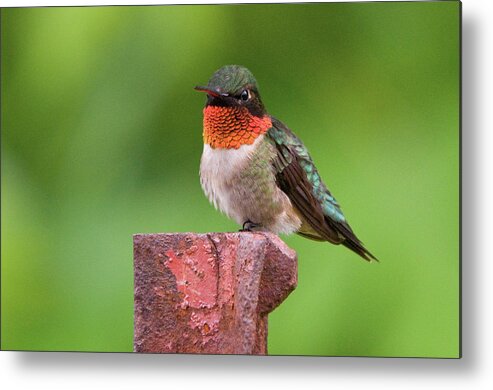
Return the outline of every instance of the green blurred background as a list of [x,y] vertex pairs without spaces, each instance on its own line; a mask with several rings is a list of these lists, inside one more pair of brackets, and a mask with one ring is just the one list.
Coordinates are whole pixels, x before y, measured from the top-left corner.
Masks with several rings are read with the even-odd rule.
[[192,90],[224,64],[244,64],[256,75],[266,107],[304,139],[326,183],[338,199],[356,233],[382,262],[369,265],[347,249],[296,237],[283,237],[299,254],[299,286],[269,318],[269,353],[280,354],[458,357],[459,344],[459,2],[349,3],[320,4],[1,9],[1,259],[1,345],[2,349],[108,351],[132,351],[133,326],[132,233],[234,231],[239,227],[215,210],[203,196],[198,176],[204,96]]

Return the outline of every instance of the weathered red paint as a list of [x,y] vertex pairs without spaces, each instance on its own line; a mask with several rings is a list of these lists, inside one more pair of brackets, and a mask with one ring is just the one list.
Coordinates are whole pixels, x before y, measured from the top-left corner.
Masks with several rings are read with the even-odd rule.
[[140,234],[134,236],[135,306],[134,352],[174,353],[249,354],[267,354],[267,315],[279,305],[297,285],[297,262],[296,253],[285,245],[277,236],[269,233],[242,233],[217,233],[201,234],[187,233],[165,234]]

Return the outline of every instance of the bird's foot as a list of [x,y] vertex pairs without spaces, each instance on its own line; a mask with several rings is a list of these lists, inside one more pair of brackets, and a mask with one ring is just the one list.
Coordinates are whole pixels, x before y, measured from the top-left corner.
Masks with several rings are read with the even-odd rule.
[[242,229],[239,230],[239,232],[250,232],[254,230],[255,228],[260,227],[260,225],[252,222],[253,221],[248,220],[243,224]]

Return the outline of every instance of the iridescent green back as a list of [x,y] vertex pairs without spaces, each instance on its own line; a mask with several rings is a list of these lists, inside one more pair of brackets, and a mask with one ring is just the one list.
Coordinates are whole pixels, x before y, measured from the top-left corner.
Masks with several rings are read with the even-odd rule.
[[[311,184],[313,193],[322,206],[325,215],[335,221],[340,222],[345,222],[346,220],[342,211],[339,205],[322,180],[309,154],[307,149],[300,139],[286,127],[275,125],[278,121],[274,121],[274,126],[268,132],[268,137],[274,142],[278,144],[288,146],[297,155],[300,166],[303,168],[308,180]],[[287,162],[291,162],[293,156],[287,152],[284,156]]]

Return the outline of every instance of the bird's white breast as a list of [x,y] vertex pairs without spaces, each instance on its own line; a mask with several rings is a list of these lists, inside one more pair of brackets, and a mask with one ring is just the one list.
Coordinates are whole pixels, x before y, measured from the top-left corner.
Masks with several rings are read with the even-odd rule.
[[236,149],[212,148],[205,143],[201,160],[200,170],[201,184],[204,191],[215,207],[239,223],[243,224],[243,216],[238,214],[238,208],[235,202],[234,191],[235,181],[241,171],[248,164],[250,157],[255,150],[257,146],[262,140],[264,136],[260,135],[252,145],[243,145]]

